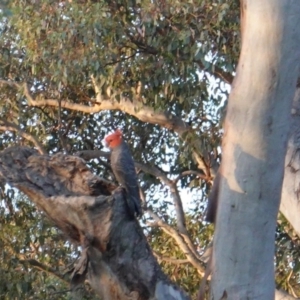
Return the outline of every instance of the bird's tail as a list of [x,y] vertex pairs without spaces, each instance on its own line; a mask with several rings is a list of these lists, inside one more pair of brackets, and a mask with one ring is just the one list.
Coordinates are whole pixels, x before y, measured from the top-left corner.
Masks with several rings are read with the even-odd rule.
[[127,203],[129,210],[129,212],[132,217],[136,217],[138,218],[142,216],[142,211],[140,203],[140,200],[135,198],[131,196],[127,197]]

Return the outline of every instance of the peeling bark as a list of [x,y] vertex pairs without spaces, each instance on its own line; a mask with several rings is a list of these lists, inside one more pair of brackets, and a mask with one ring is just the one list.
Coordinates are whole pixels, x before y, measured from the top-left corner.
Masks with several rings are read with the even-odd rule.
[[293,105],[290,118],[291,118],[291,133],[288,145],[285,161],[285,169],[280,210],[293,227],[297,235],[300,236],[300,217],[299,219],[300,211],[300,88],[298,87],[294,98]]
[[290,295],[281,290],[276,290],[275,295],[275,300],[294,300],[299,298],[292,297],[291,295]]
[[75,266],[72,278],[72,284],[76,285],[87,278],[95,291],[105,300],[126,299],[189,299],[187,295],[169,280],[158,264],[137,221],[129,217],[123,191],[110,183],[92,174],[82,158],[60,154],[52,156],[40,155],[37,151],[23,147],[12,147],[0,152],[0,180],[17,188],[28,196],[65,234],[71,241],[82,246],[82,253],[81,257]]

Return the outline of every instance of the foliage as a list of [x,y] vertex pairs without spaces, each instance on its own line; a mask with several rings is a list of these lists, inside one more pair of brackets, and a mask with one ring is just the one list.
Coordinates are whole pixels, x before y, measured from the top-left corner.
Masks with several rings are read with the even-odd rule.
[[[153,250],[157,255],[158,259],[163,267],[164,270],[171,279],[187,291],[188,291],[191,296],[196,297],[198,291],[200,279],[197,270],[189,264],[182,251],[174,242],[173,238],[166,234],[160,228],[151,228],[147,234],[148,240]],[[213,234],[213,229],[211,225],[209,228],[194,216],[187,216],[187,226],[192,237],[197,243],[198,248],[201,249],[205,248],[211,239]],[[171,224],[175,225],[174,219]]]
[[[12,145],[41,146],[49,154],[63,151],[73,154],[79,151],[101,149],[101,140],[107,132],[114,128],[120,127],[132,149],[135,160],[147,166],[138,173],[149,209],[168,225],[177,230],[178,213],[174,196],[174,189],[180,194],[186,213],[186,226],[197,251],[201,253],[212,237],[212,228],[203,222],[203,212],[213,176],[213,170],[220,160],[221,122],[226,105],[227,94],[232,80],[240,48],[239,25],[239,0],[224,1],[192,0],[188,1],[166,0],[157,1],[141,0],[89,1],[12,0],[7,2],[0,27],[0,150]],[[20,195],[6,186],[2,186],[0,243],[2,250],[0,262],[1,273],[0,290],[4,299],[18,297],[25,292],[30,297],[53,299],[68,299],[70,293],[56,293],[70,289],[66,279],[31,265],[27,261],[33,259],[44,265],[50,266],[59,275],[77,258],[79,249],[67,243],[57,230]],[[278,227],[277,269],[277,285],[288,290],[291,281],[296,294],[300,295],[295,285],[299,280],[299,266],[296,262],[299,258],[296,253],[298,242],[285,233],[286,225]],[[186,260],[185,254],[173,238],[158,227],[147,228],[148,240],[159,255]],[[190,263],[176,264],[162,260],[162,265],[171,278],[193,294],[199,285],[198,273]],[[101,157],[88,162],[94,172],[113,181],[107,160]],[[116,106],[124,97],[134,104],[134,109],[128,114],[128,104],[120,109]],[[110,109],[104,107],[96,111],[96,106],[110,101]],[[147,213],[141,222],[145,224],[154,219]],[[43,105],[31,105],[31,99],[39,102],[46,101]],[[167,121],[155,121],[163,114],[167,117]],[[173,125],[179,118],[182,122],[180,126]],[[64,102],[74,105],[65,109]],[[148,114],[141,115],[144,108]],[[94,297],[86,292],[87,297]]]
[[299,251],[300,243],[299,237],[295,233],[290,225],[284,217],[284,216],[280,214],[278,220],[278,226],[276,234],[276,283],[278,287],[287,291],[292,295],[298,297],[300,292],[299,288],[300,272]]

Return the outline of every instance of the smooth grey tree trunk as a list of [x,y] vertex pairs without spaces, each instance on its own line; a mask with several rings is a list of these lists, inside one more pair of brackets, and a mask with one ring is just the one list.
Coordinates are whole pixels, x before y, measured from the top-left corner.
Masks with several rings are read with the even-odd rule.
[[300,50],[300,0],[246,0],[241,2],[242,8],[242,49],[236,76],[232,88],[225,125],[225,133],[223,143],[223,158],[220,170],[219,197],[213,255],[212,274],[211,299],[274,299],[274,239],[277,215],[280,201],[287,141],[290,127],[290,116],[293,96],[294,96],[299,68]]

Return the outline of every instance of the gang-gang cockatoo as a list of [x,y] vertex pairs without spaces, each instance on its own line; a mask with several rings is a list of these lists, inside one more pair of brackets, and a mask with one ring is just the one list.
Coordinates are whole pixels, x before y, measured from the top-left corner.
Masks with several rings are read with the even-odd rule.
[[107,147],[111,150],[111,164],[112,170],[119,184],[125,189],[126,193],[126,197],[130,215],[132,216],[140,217],[142,213],[138,182],[133,159],[129,147],[123,138],[122,132],[118,128],[116,131],[108,135],[104,138],[104,142]]

